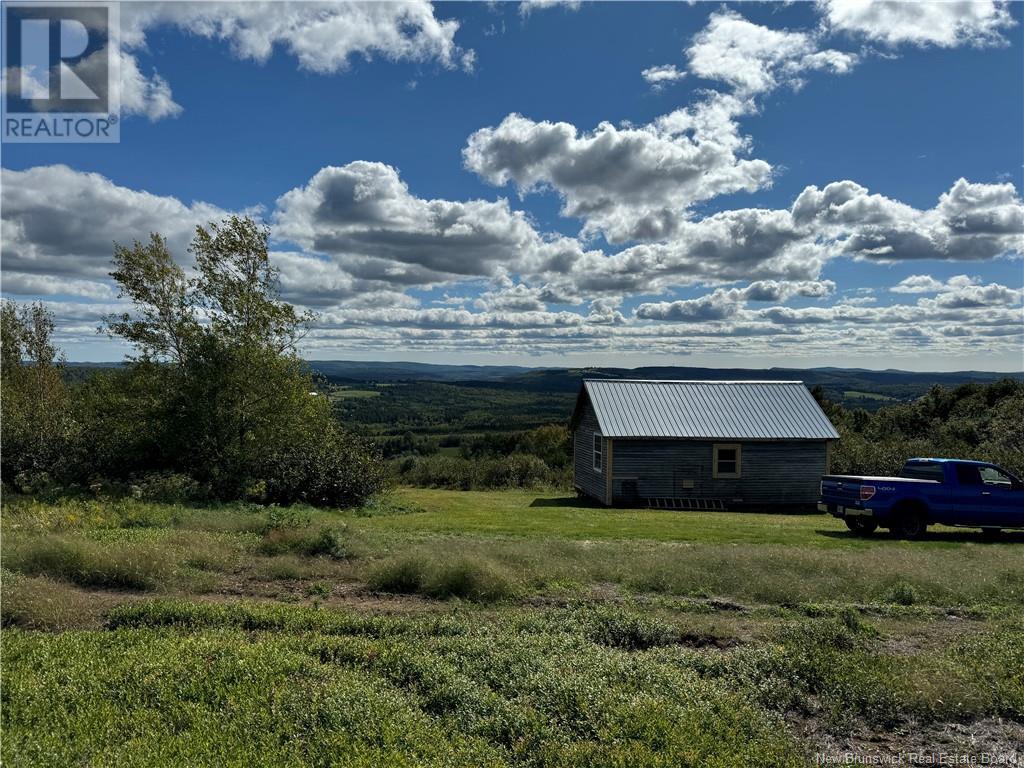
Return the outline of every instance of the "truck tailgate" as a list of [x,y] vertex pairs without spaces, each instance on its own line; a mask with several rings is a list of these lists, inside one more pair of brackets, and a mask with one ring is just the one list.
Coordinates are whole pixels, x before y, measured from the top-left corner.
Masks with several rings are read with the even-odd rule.
[[821,483],[821,498],[831,503],[846,506],[856,506],[860,501],[860,487],[862,483],[854,478],[830,476],[823,476]]

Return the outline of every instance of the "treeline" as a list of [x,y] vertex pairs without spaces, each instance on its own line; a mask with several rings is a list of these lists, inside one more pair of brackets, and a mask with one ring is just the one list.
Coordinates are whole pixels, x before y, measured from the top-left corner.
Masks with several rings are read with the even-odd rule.
[[279,298],[277,271],[268,263],[268,230],[247,218],[234,217],[198,230],[189,250],[196,263],[192,278],[174,261],[160,235],[128,248],[115,246],[113,277],[133,312],[106,317],[104,331],[131,344],[134,354],[124,367],[96,371],[82,381],[65,380],[62,357],[53,342],[54,320],[42,305],[20,306],[4,302],[2,313],[2,435],[0,476],[20,491],[36,492],[50,487],[119,485],[137,494],[189,496],[221,500],[247,499],[285,504],[298,501],[333,506],[357,504],[385,486],[386,468],[379,456],[341,428],[325,398],[314,395],[314,384],[295,349],[310,319]]
[[999,464],[1019,476],[1024,476],[1024,430],[1021,426],[1024,412],[1024,382],[1009,378],[989,384],[965,384],[952,388],[935,386],[924,396],[911,403],[885,406],[872,413],[859,409],[847,409],[826,399],[817,387],[813,392],[842,437],[832,453],[831,472],[839,474],[894,475],[908,457],[949,457],[988,461]]
[[534,429],[487,432],[466,432],[441,435],[425,434],[416,434],[410,431],[398,436],[383,435],[374,437],[373,441],[382,451],[385,458],[407,458],[413,456],[429,456],[440,453],[459,456],[469,459],[506,455],[517,452],[535,455],[554,467],[563,466],[568,460],[570,436],[565,426],[549,424]]
[[334,406],[341,422],[358,426],[366,434],[377,436],[401,436],[407,432],[440,435],[492,431],[526,430],[565,420],[575,401],[575,393],[548,392],[544,393],[421,381],[413,383],[397,383],[379,388],[379,396],[342,398]]

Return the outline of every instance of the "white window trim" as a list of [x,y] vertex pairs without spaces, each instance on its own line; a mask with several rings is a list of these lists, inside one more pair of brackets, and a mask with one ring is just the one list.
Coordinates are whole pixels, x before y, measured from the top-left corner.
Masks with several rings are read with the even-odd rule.
[[[717,443],[712,445],[713,471],[713,479],[737,479],[742,477],[742,449],[740,444],[728,443]],[[719,449],[735,449],[736,453],[736,469],[735,473],[725,473],[719,472]]]
[[[604,452],[603,437],[601,433],[595,432],[593,436],[592,453],[592,466],[594,471],[601,472],[603,471],[603,454]],[[600,448],[598,446],[600,442]]]

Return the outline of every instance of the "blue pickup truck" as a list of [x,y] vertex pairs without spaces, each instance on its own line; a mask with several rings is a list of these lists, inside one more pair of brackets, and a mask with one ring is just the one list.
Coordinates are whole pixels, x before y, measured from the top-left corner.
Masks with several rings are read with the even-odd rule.
[[1024,528],[1024,481],[992,463],[951,459],[914,458],[907,461],[898,477],[879,477],[827,475],[822,478],[818,509],[844,520],[851,531],[866,535],[873,533],[878,527],[889,528],[895,535],[911,539],[922,537],[932,523],[983,529],[984,534],[995,535],[1005,528]]

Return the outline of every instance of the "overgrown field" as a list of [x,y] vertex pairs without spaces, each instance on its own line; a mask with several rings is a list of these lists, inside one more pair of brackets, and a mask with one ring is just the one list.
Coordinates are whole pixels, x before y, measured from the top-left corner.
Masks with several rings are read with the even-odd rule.
[[806,765],[821,753],[896,754],[905,750],[1008,754],[1024,748],[1024,537],[1010,533],[994,544],[969,531],[938,529],[922,542],[854,538],[831,517],[605,510],[535,493],[404,490],[370,506],[344,512],[240,505],[196,507],[121,499],[7,499],[2,517],[3,713],[2,759],[5,765],[390,765],[669,766]]

